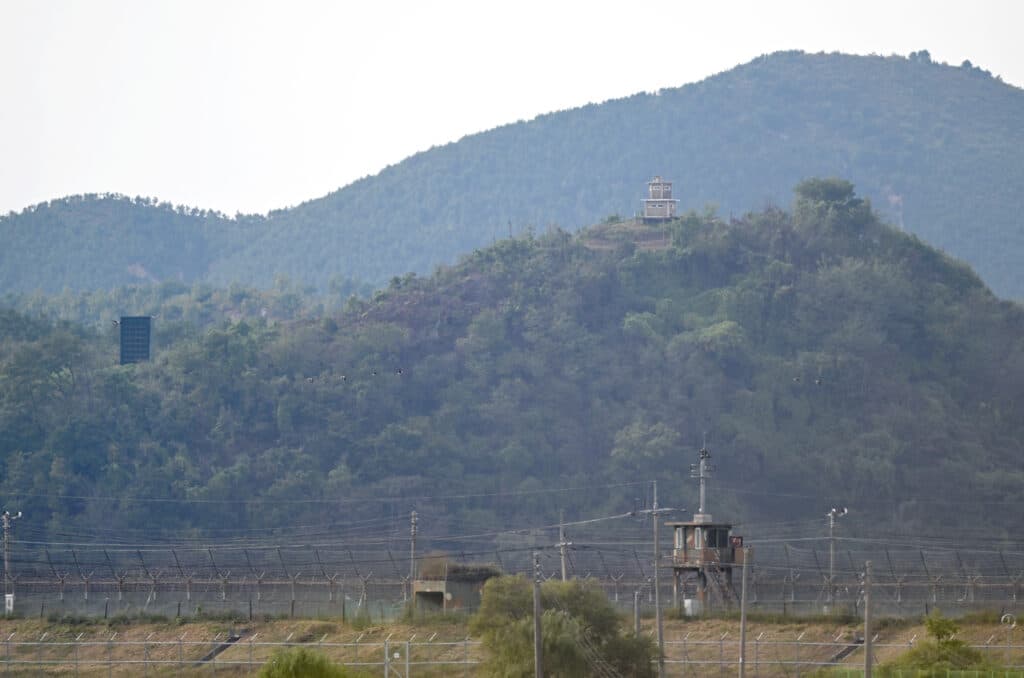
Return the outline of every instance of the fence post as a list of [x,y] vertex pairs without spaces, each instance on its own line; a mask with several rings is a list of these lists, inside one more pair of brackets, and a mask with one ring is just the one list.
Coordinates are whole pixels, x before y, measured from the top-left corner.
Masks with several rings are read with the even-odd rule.
[[795,665],[795,677],[800,678],[800,647],[798,643],[795,647],[794,655]]
[[872,678],[873,655],[872,650],[872,629],[871,625],[872,617],[871,610],[872,576],[872,560],[865,561],[864,588],[864,650],[865,654],[864,665],[864,678]]
[[745,678],[746,646],[746,617],[747,595],[747,584],[750,553],[750,547],[746,547],[743,552],[743,560],[741,580],[740,623],[739,655],[738,660],[739,665],[738,670],[739,678]]
[[405,678],[409,678],[410,674],[411,658],[410,660],[411,649],[411,645],[410,641],[405,641]]
[[389,639],[385,639],[384,644],[384,678],[389,678],[390,674],[390,644]]
[[633,595],[633,619],[634,635],[639,636],[640,632],[640,590],[634,590]]
[[1012,632],[1016,625],[1016,616],[1008,613],[1003,615],[999,621],[1007,628],[1007,642],[1005,660],[1006,668],[1009,669],[1010,665],[1011,646]]

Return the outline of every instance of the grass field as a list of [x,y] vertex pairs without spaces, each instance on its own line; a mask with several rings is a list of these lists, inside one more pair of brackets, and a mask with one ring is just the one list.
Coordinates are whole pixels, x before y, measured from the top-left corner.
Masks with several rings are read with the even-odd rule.
[[[408,674],[421,677],[474,675],[474,663],[482,658],[483,649],[468,637],[467,617],[455,616],[381,625],[352,624],[330,619],[275,619],[250,622],[211,620],[180,623],[174,620],[80,620],[10,619],[0,621],[0,665],[7,675],[153,676],[252,675],[277,648],[297,644],[318,648],[335,661],[361,667],[370,675],[382,675],[385,646],[391,662],[391,676]],[[764,677],[810,675],[842,653],[848,652],[834,667],[856,671],[863,663],[862,627],[853,619],[752,617],[748,622],[746,651],[748,674]],[[664,623],[668,675],[735,675],[740,623],[736,618],[710,618],[697,620],[667,619]],[[959,638],[984,649],[995,662],[1024,665],[1024,635],[1000,623],[998,613],[963,619]],[[927,636],[922,622],[879,620],[876,626],[875,663],[885,663]],[[643,619],[641,632],[654,635],[653,619]],[[201,660],[215,652],[215,662]],[[234,643],[222,645],[228,638],[238,638]]]

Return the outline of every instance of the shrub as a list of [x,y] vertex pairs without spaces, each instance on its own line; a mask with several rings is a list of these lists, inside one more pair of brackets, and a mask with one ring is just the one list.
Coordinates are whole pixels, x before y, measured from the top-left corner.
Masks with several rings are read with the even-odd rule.
[[350,671],[344,667],[333,663],[323,654],[310,649],[299,647],[276,651],[263,666],[258,674],[258,678],[355,678],[359,675]]
[[[652,659],[657,652],[649,638],[623,633],[622,620],[603,592],[594,585],[575,580],[569,582],[547,581],[542,587],[542,640],[545,671],[551,675],[593,675],[596,663],[600,663],[625,676],[647,678],[653,675]],[[533,675],[533,624],[532,583],[522,576],[507,576],[489,579],[484,587],[480,610],[471,620],[471,630],[480,636],[489,656],[479,675],[508,677]]]
[[965,641],[954,638],[959,628],[955,621],[942,616],[938,609],[924,620],[929,638],[891,662],[883,665],[880,676],[898,675],[901,671],[912,670],[914,675],[933,676],[945,675],[952,671],[979,671],[988,672],[995,671],[998,667],[989,662],[979,650],[969,647]]

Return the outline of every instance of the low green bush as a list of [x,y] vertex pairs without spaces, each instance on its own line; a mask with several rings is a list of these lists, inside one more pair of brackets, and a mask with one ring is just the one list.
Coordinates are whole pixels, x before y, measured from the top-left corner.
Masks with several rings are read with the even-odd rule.
[[969,646],[966,642],[955,637],[960,626],[953,620],[943,616],[936,610],[924,619],[929,638],[923,641],[894,660],[881,666],[878,675],[884,677],[896,677],[907,673],[917,678],[954,675],[958,672],[978,672],[979,676],[996,675],[1003,676],[1003,670],[986,658],[982,652]]
[[294,647],[275,652],[263,666],[258,674],[258,678],[357,678],[367,674],[358,673],[332,662],[322,653],[304,647]]

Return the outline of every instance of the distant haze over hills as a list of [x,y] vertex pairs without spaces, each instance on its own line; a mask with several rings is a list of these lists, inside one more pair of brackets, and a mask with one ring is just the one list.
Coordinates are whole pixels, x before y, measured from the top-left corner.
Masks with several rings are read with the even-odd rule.
[[[269,286],[280,275],[325,289],[332,280],[356,279],[378,284],[409,271],[425,273],[495,239],[555,225],[572,230],[614,214],[629,215],[638,210],[646,181],[656,173],[674,182],[682,211],[715,205],[723,216],[761,209],[768,203],[790,205],[792,185],[812,175],[848,178],[885,218],[972,265],[998,295],[1024,299],[1024,277],[1018,271],[1024,248],[1020,218],[1024,181],[1024,92],[966,63],[958,67],[933,63],[925,52],[905,58],[791,53],[772,54],[695,84],[554,113],[479,134],[427,151],[319,199],[261,217],[234,218],[146,201],[94,196],[56,201],[0,219],[0,286],[9,291],[107,288],[128,283],[170,279]],[[409,124],[415,124],[415,103],[410,101]]]

